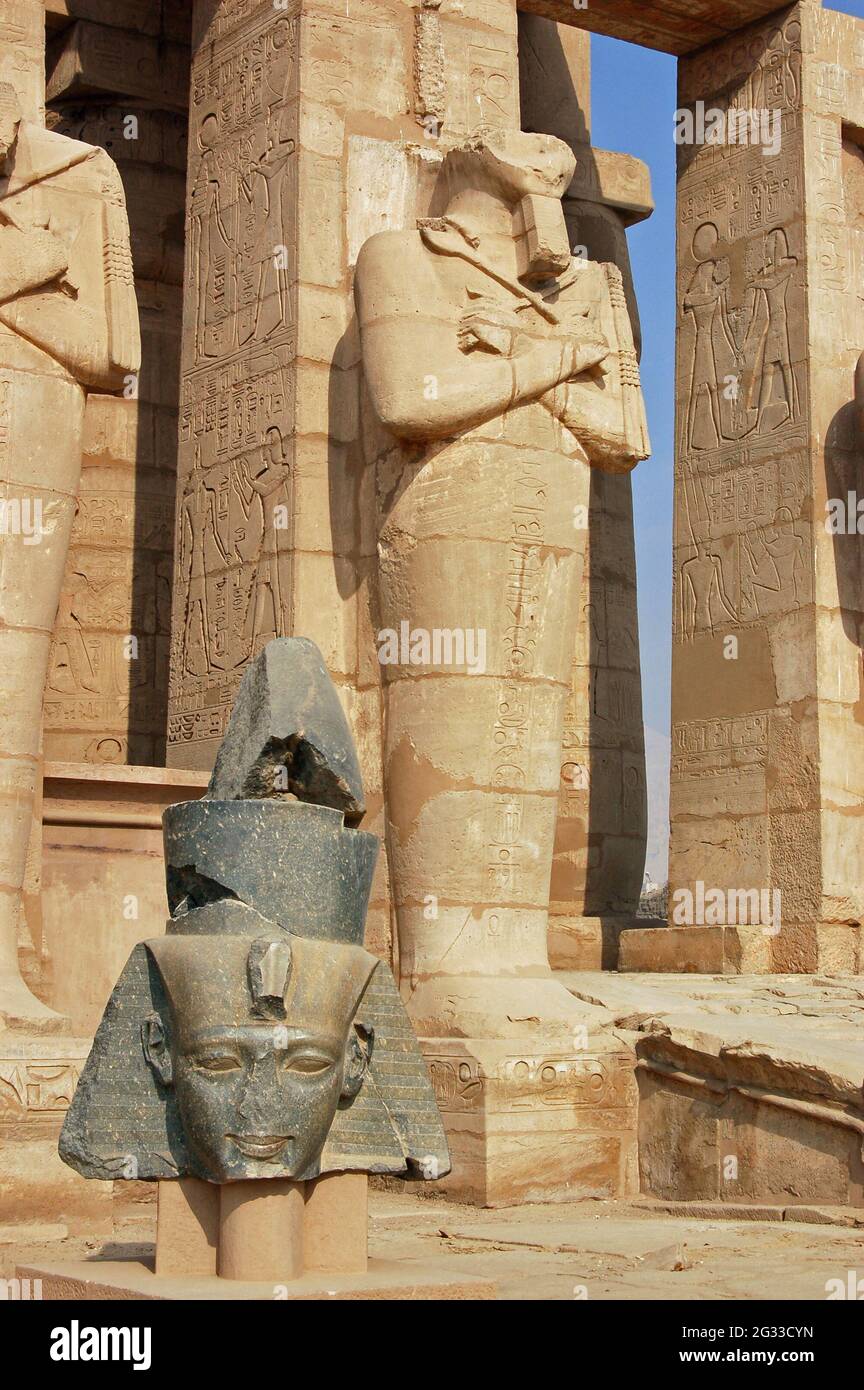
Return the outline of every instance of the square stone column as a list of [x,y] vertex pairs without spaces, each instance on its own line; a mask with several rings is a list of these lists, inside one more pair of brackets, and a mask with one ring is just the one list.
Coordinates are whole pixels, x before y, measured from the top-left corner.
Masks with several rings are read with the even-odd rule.
[[[828,502],[860,487],[860,445],[853,436],[854,367],[864,344],[864,147],[864,23],[803,3],[679,63],[679,108],[692,113],[696,135],[718,112],[725,131],[723,143],[683,143],[679,150],[678,332],[670,890],[670,929],[628,933],[621,968],[706,972],[860,970],[864,875],[860,814],[864,784],[861,535],[853,534],[831,534]],[[740,142],[747,112],[770,121],[756,141]],[[738,141],[728,139],[734,114]]]
[[183,275],[183,221],[185,204],[190,10],[167,11],[147,0],[131,15],[118,6],[98,12],[98,25],[79,18],[52,36],[47,49],[48,122],[53,130],[108,150],[118,166],[126,197],[142,344],[141,370],[124,395],[91,394],[86,405],[80,490],[46,681],[44,744],[46,759],[99,765],[164,767],[166,726]]

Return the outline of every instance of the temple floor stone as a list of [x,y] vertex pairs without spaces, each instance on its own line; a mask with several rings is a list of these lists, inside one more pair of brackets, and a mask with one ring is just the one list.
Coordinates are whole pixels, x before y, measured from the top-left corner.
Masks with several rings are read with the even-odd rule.
[[23,1267],[16,1274],[20,1279],[42,1280],[42,1296],[47,1299],[103,1301],[117,1300],[238,1301],[302,1301],[306,1300],[435,1301],[489,1300],[496,1298],[493,1282],[467,1277],[459,1278],[434,1265],[398,1265],[392,1262],[372,1261],[364,1275],[306,1275],[281,1285],[213,1277],[158,1277],[153,1271],[151,1261],[93,1261],[72,1262],[68,1265]]
[[864,1206],[864,977],[781,975],[695,976],[558,972],[578,1000],[611,1011],[615,1032],[633,1040],[639,1089],[639,1157],[641,1192],[678,1200],[706,1199]]
[[[589,1201],[489,1210],[442,1201],[429,1185],[425,1197],[412,1192],[370,1194],[370,1252],[373,1264],[399,1265],[405,1287],[418,1270],[446,1269],[454,1286],[493,1282],[500,1300],[581,1301],[763,1299],[774,1301],[824,1300],[848,1284],[848,1271],[861,1269],[862,1213],[832,1209],[724,1204],[673,1204],[649,1199]],[[154,1221],[118,1227],[117,1242],[101,1247],[70,1239],[60,1246],[45,1244],[37,1231],[15,1248],[0,1245],[0,1278],[28,1269],[35,1278],[60,1264],[71,1265],[98,1254],[104,1259],[143,1262],[151,1257]]]

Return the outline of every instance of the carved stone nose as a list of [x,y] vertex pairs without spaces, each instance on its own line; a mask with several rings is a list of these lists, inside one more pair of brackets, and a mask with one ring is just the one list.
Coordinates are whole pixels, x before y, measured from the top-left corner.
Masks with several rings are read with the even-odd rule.
[[280,1082],[275,1054],[270,1050],[263,1058],[257,1059],[251,1064],[237,1109],[238,1116],[244,1123],[246,1134],[273,1135],[287,1132],[293,1128],[286,1113],[284,1089]]

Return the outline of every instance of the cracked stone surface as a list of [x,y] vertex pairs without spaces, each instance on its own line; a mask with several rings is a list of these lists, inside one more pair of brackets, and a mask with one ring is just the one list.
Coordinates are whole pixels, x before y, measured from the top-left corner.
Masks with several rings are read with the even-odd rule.
[[664,1198],[716,1200],[833,1201],[864,1207],[864,977],[784,975],[716,976],[567,972],[560,976],[577,999],[607,1011],[607,1028],[633,1046],[640,1092],[639,1127],[642,1189]]
[[290,798],[343,811],[346,825],[358,826],[365,812],[361,772],[347,719],[317,646],[306,638],[283,638],[271,641],[245,671],[205,796],[212,800]]

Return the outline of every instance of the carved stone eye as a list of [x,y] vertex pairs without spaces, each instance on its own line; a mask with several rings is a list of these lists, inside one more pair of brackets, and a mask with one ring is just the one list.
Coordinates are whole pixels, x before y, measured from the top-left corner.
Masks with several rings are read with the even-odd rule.
[[285,1070],[311,1076],[321,1075],[333,1066],[332,1060],[309,1054],[296,1054],[285,1059]]
[[194,1064],[197,1069],[213,1073],[224,1073],[240,1069],[240,1062],[234,1055],[226,1055],[209,1056],[196,1059]]

